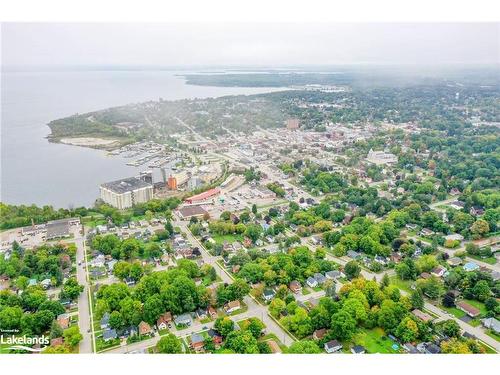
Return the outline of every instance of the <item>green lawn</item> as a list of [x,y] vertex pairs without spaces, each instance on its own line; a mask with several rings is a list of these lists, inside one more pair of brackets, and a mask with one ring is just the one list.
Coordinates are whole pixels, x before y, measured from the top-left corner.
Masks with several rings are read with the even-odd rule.
[[412,291],[411,286],[412,281],[405,280],[401,280],[398,276],[393,276],[391,277],[390,278],[390,283],[394,285],[400,289],[409,293],[413,292]]
[[483,258],[479,256],[475,255],[466,255],[470,258],[475,259],[482,262],[492,265],[495,265],[497,262],[496,258],[493,256],[487,258]]
[[223,235],[219,235],[213,234],[215,235],[212,235],[213,240],[218,244],[222,244],[227,241],[227,242],[231,244],[237,241],[243,241],[243,237],[244,236],[235,234]]
[[493,338],[497,341],[500,342],[500,335],[495,333],[493,330],[488,330],[487,329],[486,334],[489,336]]
[[350,342],[344,344],[345,349],[350,350],[351,345],[361,345],[366,348],[367,353],[392,353],[392,354],[401,352],[401,350],[394,350],[391,346],[395,343],[389,339],[382,328],[375,328],[370,330],[364,329],[359,330]]
[[441,304],[440,308],[455,316],[455,317],[459,319],[466,315],[463,311],[455,307],[446,307],[442,305]]

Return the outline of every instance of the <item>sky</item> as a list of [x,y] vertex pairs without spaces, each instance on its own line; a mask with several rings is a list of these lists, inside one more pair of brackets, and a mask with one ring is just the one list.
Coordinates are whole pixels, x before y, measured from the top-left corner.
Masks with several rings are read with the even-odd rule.
[[96,65],[96,66],[139,65],[182,67],[195,66],[286,66],[352,64],[412,64],[421,65],[458,64],[500,64],[500,24],[490,23],[369,23],[280,23],[185,24],[119,23],[3,23],[1,27],[2,55],[2,67],[12,67]]

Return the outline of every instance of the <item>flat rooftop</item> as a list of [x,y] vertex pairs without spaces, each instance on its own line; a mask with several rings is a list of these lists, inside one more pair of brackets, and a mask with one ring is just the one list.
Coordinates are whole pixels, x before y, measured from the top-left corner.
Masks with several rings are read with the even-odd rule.
[[135,190],[148,187],[152,187],[152,185],[144,181],[137,177],[129,177],[131,178],[126,178],[102,184],[101,183],[101,187],[108,189],[116,193],[121,194]]

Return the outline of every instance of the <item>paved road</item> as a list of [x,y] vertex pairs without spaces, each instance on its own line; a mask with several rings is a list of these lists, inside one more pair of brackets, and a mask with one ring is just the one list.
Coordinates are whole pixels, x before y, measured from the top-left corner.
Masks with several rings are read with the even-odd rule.
[[[74,241],[77,247],[76,257],[77,279],[78,283],[84,286],[84,290],[80,295],[78,299],[78,305],[79,319],[78,323],[80,331],[83,336],[83,338],[79,345],[79,353],[92,353],[92,335],[90,331],[91,325],[91,321],[89,305],[89,292],[90,294],[88,278],[86,270],[85,252],[84,239],[78,232],[75,236]],[[77,264],[81,263],[81,265]]]

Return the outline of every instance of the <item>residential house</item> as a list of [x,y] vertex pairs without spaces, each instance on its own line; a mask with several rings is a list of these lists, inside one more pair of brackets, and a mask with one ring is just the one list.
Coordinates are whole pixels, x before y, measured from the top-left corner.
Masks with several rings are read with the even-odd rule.
[[327,331],[325,328],[323,328],[321,329],[315,330],[313,334],[313,339],[318,340],[322,340],[325,335]]
[[266,302],[268,302],[274,298],[275,294],[276,294],[274,290],[269,288],[265,288],[263,292],[263,297]]
[[164,314],[160,315],[160,316],[157,320],[157,324],[156,324],[158,329],[161,330],[167,329],[169,324],[172,322],[172,314],[169,312],[165,312]]
[[452,266],[453,267],[459,266],[462,262],[462,259],[459,257],[452,257],[447,260],[448,265]]
[[315,273],[314,275],[314,279],[316,280],[319,285],[322,285],[325,281],[326,283],[326,278],[323,274],[319,273]]
[[296,294],[300,293],[300,292],[302,288],[301,283],[295,280],[291,282],[290,281],[289,288],[292,292]]
[[115,329],[105,329],[103,332],[103,340],[106,342],[118,338],[117,333]]
[[443,277],[447,270],[443,266],[437,265],[431,272],[431,274],[437,277]]
[[458,308],[463,311],[469,316],[472,318],[474,318],[480,315],[480,310],[477,308],[464,301],[460,301],[456,303],[457,308]]
[[203,350],[204,346],[204,339],[202,335],[198,333],[194,333],[190,336],[191,342],[191,346],[195,351],[199,352]]
[[412,312],[412,314],[426,323],[429,321],[433,320],[432,316],[424,312],[419,309],[414,309]]
[[472,206],[470,210],[470,214],[474,216],[480,216],[484,214],[484,209],[480,207],[476,206]]
[[140,336],[141,335],[149,335],[153,333],[153,331],[150,325],[147,323],[143,321],[141,321],[138,327]]
[[306,283],[309,287],[314,288],[318,286],[318,283],[315,278],[311,277],[308,277],[306,281]]
[[191,316],[189,313],[185,313],[185,314],[180,315],[175,318],[174,321],[176,325],[184,325],[189,326],[191,325],[193,321]]
[[333,353],[340,351],[342,348],[343,347],[341,343],[336,340],[331,340],[324,344],[324,348],[326,352],[330,354]]
[[110,314],[107,312],[106,311],[100,321],[100,327],[101,329],[105,329],[109,327],[109,322]]
[[347,251],[347,257],[354,259],[355,260],[361,257],[361,254],[355,251],[351,250]]
[[68,328],[70,323],[70,318],[69,314],[65,313],[64,313],[57,316],[57,322],[61,328],[63,330]]
[[231,301],[225,304],[224,309],[227,314],[229,314],[240,309],[241,309],[241,304],[239,300],[234,300],[236,301]]
[[493,317],[489,317],[491,318],[486,318],[481,320],[482,323],[485,328],[490,329],[496,333],[496,334],[500,334],[500,321]]
[[326,278],[331,280],[335,280],[341,277],[341,272],[337,270],[333,270],[325,273]]
[[356,345],[351,348],[351,352],[354,354],[365,354],[366,350],[363,346],[359,345]]
[[213,319],[217,318],[217,312],[215,308],[211,306],[209,306],[208,309],[208,314],[209,314],[211,319]]

